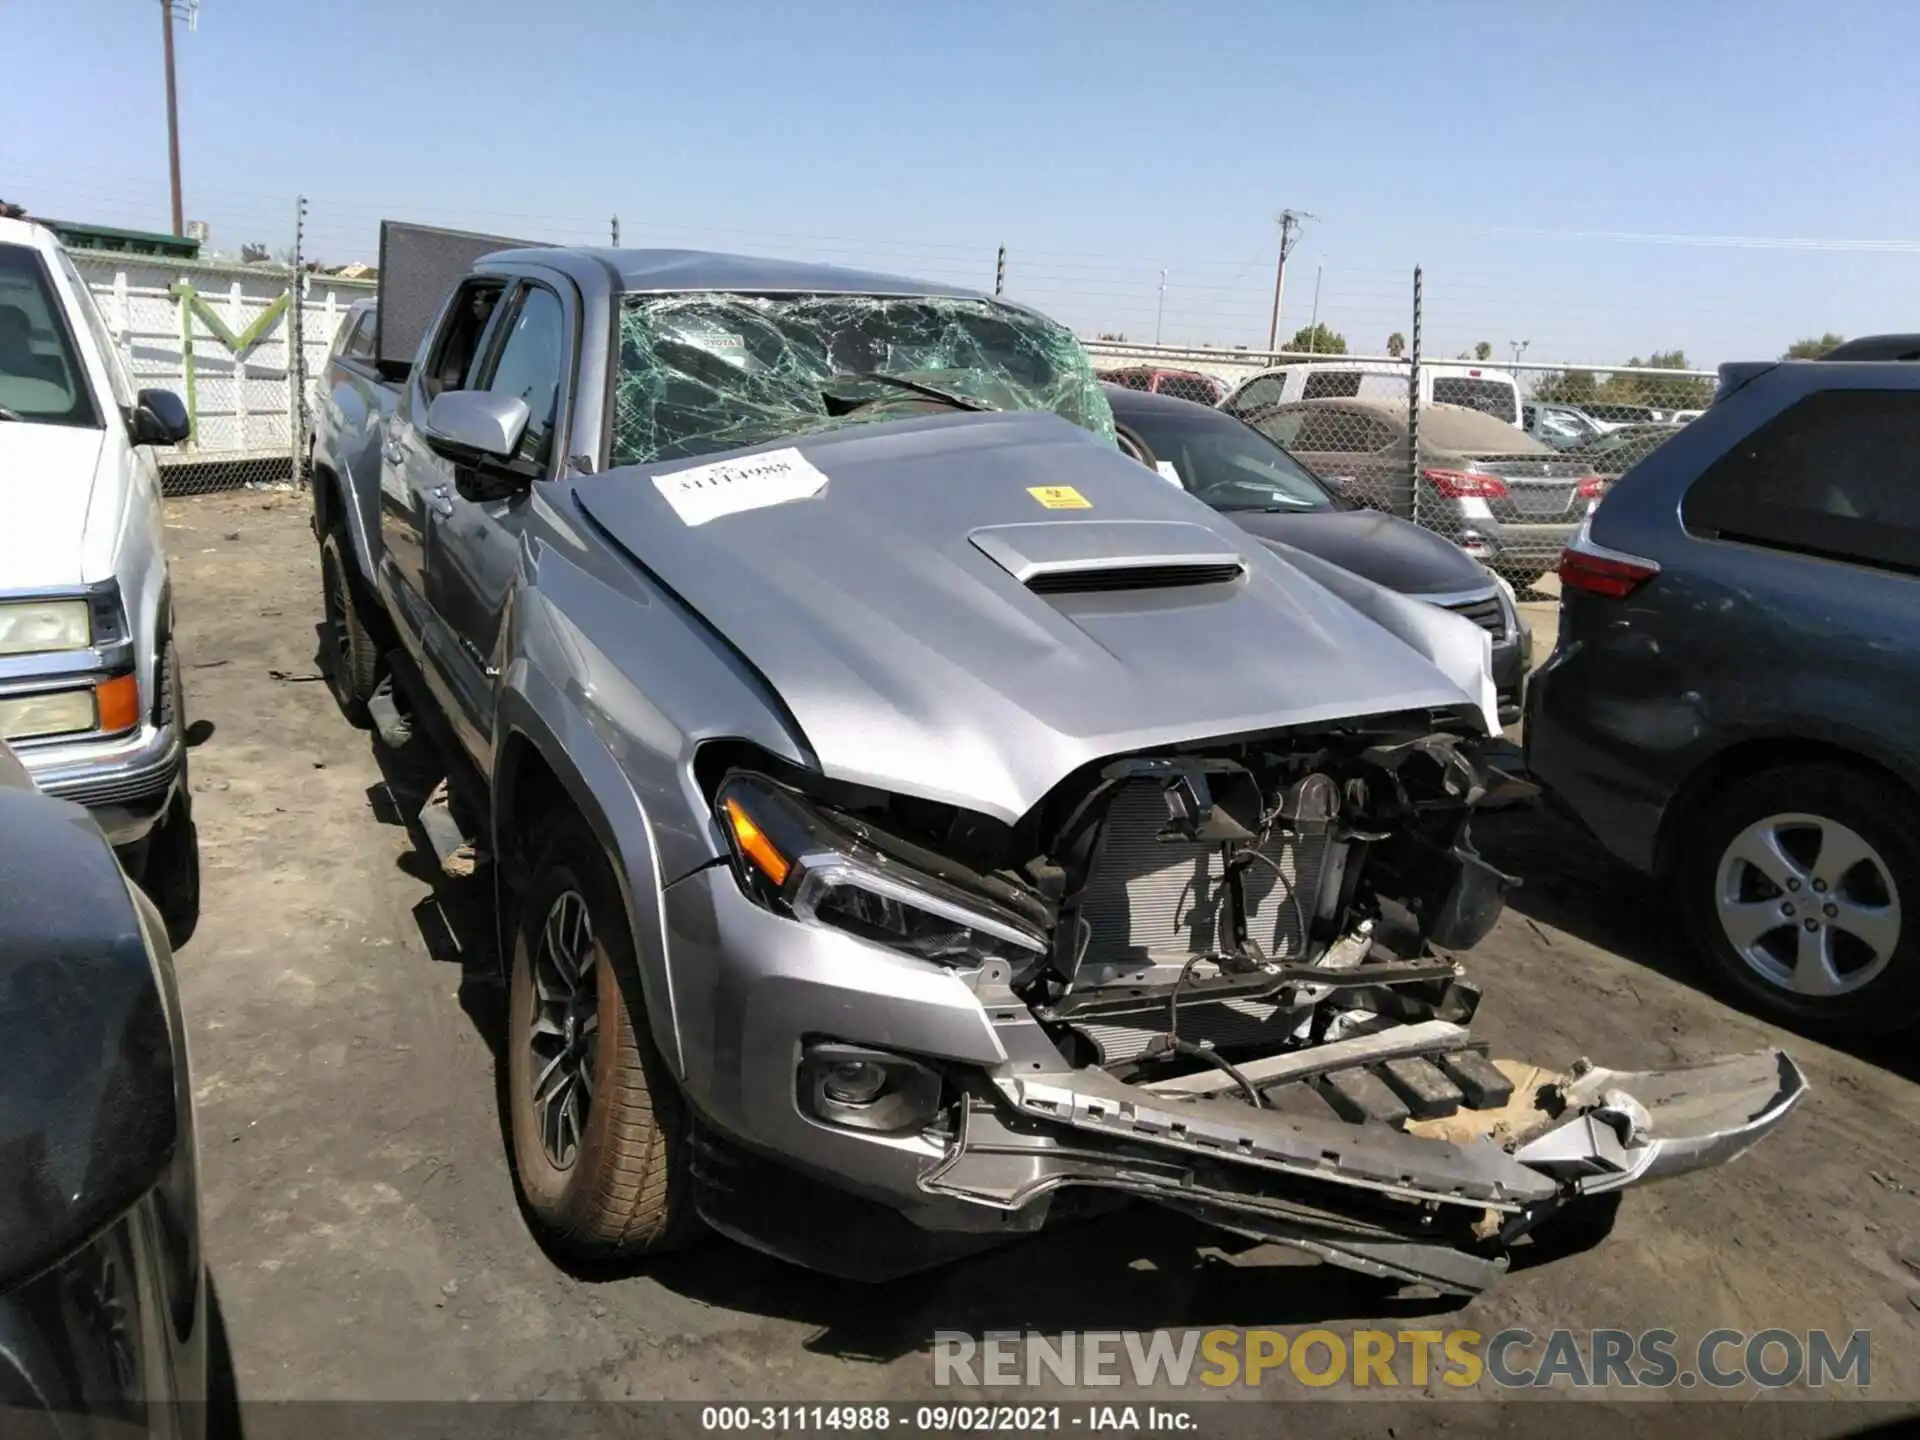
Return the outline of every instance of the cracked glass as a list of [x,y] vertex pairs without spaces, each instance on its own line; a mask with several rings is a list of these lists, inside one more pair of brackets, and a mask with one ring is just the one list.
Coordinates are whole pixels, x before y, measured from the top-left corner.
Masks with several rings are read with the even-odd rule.
[[1049,411],[1112,441],[1114,420],[1083,349],[1067,329],[1034,314],[981,299],[826,295],[774,296],[701,292],[629,297],[620,312],[611,463],[616,467],[699,456],[854,424],[950,411]]

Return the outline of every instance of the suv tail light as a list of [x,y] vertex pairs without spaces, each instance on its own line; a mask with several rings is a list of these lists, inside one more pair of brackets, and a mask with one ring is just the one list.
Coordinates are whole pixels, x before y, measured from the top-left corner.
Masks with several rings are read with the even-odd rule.
[[1572,541],[1563,551],[1558,570],[1562,591],[1576,590],[1608,598],[1625,598],[1660,572],[1658,562],[1597,545],[1591,538],[1589,520],[1583,522]]
[[1594,500],[1600,499],[1607,492],[1608,482],[1603,478],[1596,475],[1581,480],[1576,487],[1576,493],[1579,498]]
[[1422,469],[1421,476],[1430,483],[1442,497],[1452,499],[1474,498],[1483,499],[1495,499],[1506,498],[1510,492],[1504,482],[1496,477],[1484,474],[1437,469]]

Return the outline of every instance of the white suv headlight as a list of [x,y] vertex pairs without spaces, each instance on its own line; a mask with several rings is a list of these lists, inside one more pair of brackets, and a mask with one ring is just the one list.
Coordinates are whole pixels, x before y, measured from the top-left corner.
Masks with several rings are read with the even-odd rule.
[[79,650],[92,644],[90,606],[84,598],[59,600],[0,602],[0,656]]
[[0,699],[0,740],[19,741],[70,734],[82,734],[94,730],[98,719],[94,693],[90,687]]

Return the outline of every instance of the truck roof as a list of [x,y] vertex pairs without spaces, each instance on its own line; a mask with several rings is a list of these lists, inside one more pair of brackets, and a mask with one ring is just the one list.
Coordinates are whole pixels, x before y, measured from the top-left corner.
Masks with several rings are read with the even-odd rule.
[[727,291],[767,294],[841,294],[986,299],[982,292],[941,282],[931,282],[843,267],[694,250],[597,248],[593,247],[533,247],[490,252],[475,263],[477,267],[512,261],[568,269],[568,256],[603,268],[625,293],[659,293]]
[[428,328],[461,276],[516,264],[543,268],[569,277],[585,296],[719,292],[759,294],[832,294],[982,300],[996,299],[967,288],[841,267],[682,249],[627,249],[543,245],[529,240],[384,220],[380,232],[380,287],[375,340],[376,357],[385,371],[411,363]]

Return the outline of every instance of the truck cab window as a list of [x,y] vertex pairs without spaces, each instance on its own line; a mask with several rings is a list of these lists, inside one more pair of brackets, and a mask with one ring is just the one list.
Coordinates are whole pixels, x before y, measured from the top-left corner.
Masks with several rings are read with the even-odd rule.
[[352,324],[341,345],[339,358],[370,363],[374,356],[374,317],[371,311],[362,313]]
[[550,461],[562,378],[565,368],[565,321],[558,299],[548,290],[530,285],[523,288],[517,312],[513,314],[493,374],[483,387],[494,393],[522,399],[529,405],[530,417],[517,457],[544,474]]
[[489,321],[504,292],[504,286],[497,282],[466,285],[456,298],[436,347],[427,374],[422,377],[422,385],[429,399],[447,390],[469,388]]

